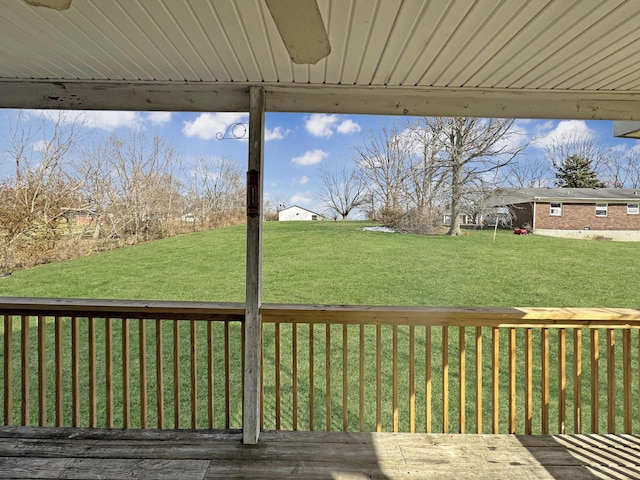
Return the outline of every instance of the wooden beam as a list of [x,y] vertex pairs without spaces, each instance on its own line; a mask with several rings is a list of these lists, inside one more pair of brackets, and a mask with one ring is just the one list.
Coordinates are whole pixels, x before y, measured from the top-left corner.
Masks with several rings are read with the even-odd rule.
[[184,111],[243,112],[249,111],[248,90],[254,87],[263,89],[265,93],[265,107],[266,111],[421,116],[470,116],[485,117],[613,120],[640,121],[640,93],[627,91],[508,89],[403,86],[399,87],[388,87],[384,85],[338,85],[229,82],[156,82],[64,80],[0,79],[0,108],[32,108],[86,110]]
[[248,444],[257,444],[260,432],[260,388],[261,354],[261,317],[260,312],[261,302],[262,250],[262,219],[264,139],[265,91],[259,87],[251,87],[250,92],[249,149],[247,184],[247,231],[246,276],[245,345],[244,380],[243,443]]

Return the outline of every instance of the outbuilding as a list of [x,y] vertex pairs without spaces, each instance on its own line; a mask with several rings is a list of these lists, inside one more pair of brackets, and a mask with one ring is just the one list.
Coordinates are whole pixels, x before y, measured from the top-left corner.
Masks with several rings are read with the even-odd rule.
[[320,214],[295,205],[279,211],[278,216],[278,221],[313,221],[322,220],[324,217]]

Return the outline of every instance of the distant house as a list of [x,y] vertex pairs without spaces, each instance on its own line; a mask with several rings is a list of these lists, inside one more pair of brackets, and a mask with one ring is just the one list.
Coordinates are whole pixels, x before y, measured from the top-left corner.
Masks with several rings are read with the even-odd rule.
[[535,234],[573,238],[606,238],[616,240],[640,241],[640,189],[544,188],[527,188],[523,189],[498,189],[491,198],[490,205],[495,208],[509,207],[513,226],[530,228]]
[[278,216],[278,221],[312,221],[321,220],[324,218],[322,215],[304,208],[295,205],[279,211]]
[[[474,224],[473,216],[465,213],[460,213],[460,225],[470,225]],[[449,210],[442,215],[442,223],[445,225],[450,225],[451,221],[451,211]]]
[[197,220],[197,218],[195,214],[191,213],[186,213],[181,216],[181,222],[186,223],[195,223]]

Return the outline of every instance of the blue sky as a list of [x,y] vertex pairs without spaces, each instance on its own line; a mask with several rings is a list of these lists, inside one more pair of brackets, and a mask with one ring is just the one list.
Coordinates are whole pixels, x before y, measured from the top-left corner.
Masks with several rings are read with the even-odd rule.
[[[410,117],[387,117],[379,116],[267,113],[266,118],[265,171],[265,196],[272,199],[278,197],[285,200],[288,205],[296,204],[316,211],[320,211],[318,170],[323,166],[330,167],[352,159],[356,155],[355,147],[365,143],[371,131],[378,131],[383,124],[389,125],[395,121],[400,128],[411,121]],[[182,159],[186,173],[199,157],[212,158],[224,157],[237,163],[245,172],[247,159],[247,141],[234,139],[218,140],[215,135],[224,133],[228,125],[237,122],[248,122],[248,114],[241,113],[81,112],[88,126],[89,133],[105,133],[132,128],[142,129],[149,135],[161,135],[174,146]],[[584,136],[609,149],[615,148],[621,152],[640,149],[640,141],[613,138],[613,125],[611,121],[548,120],[518,120],[515,125],[525,137],[534,136],[538,139],[526,150],[524,158],[542,157],[543,147],[551,142],[572,135]],[[0,127],[4,133],[2,150],[5,151],[7,124],[17,111],[3,110],[0,114]],[[6,167],[11,161],[4,154],[0,160]],[[35,119],[40,115],[33,111],[28,114]],[[242,133],[241,127],[236,132]]]

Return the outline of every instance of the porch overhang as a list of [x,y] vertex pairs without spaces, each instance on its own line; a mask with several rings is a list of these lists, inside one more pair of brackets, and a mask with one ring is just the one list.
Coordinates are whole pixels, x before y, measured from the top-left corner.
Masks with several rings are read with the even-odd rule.
[[[516,0],[502,3],[467,0],[456,2],[393,2],[386,0],[317,1],[333,52],[315,65],[293,65],[263,0],[236,1],[210,0],[135,2],[120,0],[75,0],[67,11],[59,12],[14,0],[0,0],[0,108],[166,111],[251,111],[251,125],[264,125],[258,117],[266,111],[399,115],[425,115],[529,118],[640,120],[640,60],[637,55],[640,38],[637,27],[640,6],[636,2],[587,0],[581,2]],[[260,283],[259,225],[253,220],[247,284],[255,286],[248,309],[259,327]],[[257,441],[258,399],[248,394],[244,410],[252,412],[252,431],[244,435]],[[250,168],[258,163],[262,151],[256,151],[255,132],[249,143]],[[260,107],[249,99],[258,88],[265,95]],[[250,377],[255,391],[259,377],[254,370]],[[258,329],[251,329],[254,340],[259,344]],[[253,357],[246,368],[257,368]]]
[[138,82],[124,81],[0,79],[0,108],[91,110],[249,112],[249,88],[259,86],[265,91],[265,111],[270,112],[357,114],[420,116],[462,116],[504,118],[538,118],[600,120],[640,120],[640,92],[582,92],[567,90],[517,90],[492,88],[396,86],[315,85],[237,82]]

